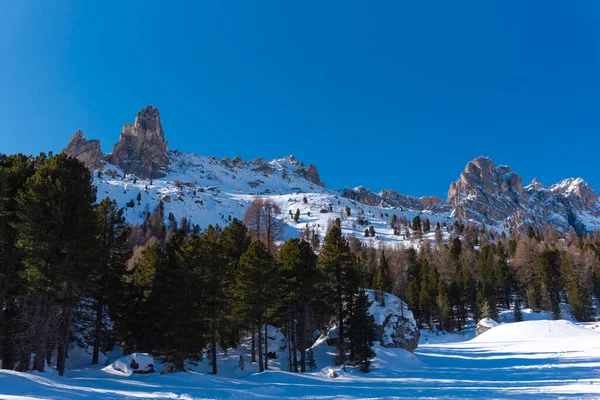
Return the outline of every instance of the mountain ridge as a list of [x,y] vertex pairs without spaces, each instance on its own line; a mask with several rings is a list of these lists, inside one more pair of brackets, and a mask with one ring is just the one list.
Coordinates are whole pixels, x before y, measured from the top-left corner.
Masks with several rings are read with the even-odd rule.
[[[528,225],[540,230],[546,223],[554,226],[557,230],[565,232],[572,228],[579,233],[600,228],[600,207],[598,194],[582,178],[568,178],[547,187],[535,179],[525,186],[521,177],[505,165],[496,166],[490,158],[482,156],[468,162],[457,180],[449,185],[447,200],[433,195],[418,197],[404,195],[390,188],[376,193],[363,186],[341,189],[326,189],[314,164],[305,165],[293,156],[270,160],[259,158],[244,162],[239,156],[232,158],[205,157],[168,149],[158,109],[149,105],[139,112],[133,124],[125,124],[112,153],[102,154],[99,141],[86,139],[81,130],[75,133],[63,152],[79,159],[92,170],[101,172],[95,178],[96,184],[106,188],[105,193],[118,198],[108,186],[121,187],[117,180],[125,182],[145,181],[144,191],[148,192],[149,185],[165,186],[153,196],[157,202],[182,198],[180,194],[167,194],[175,182],[185,180],[187,187],[194,187],[194,197],[207,181],[222,191],[246,196],[248,202],[250,196],[280,196],[313,193],[318,195],[322,208],[329,208],[328,213],[334,212],[327,204],[342,206],[341,197],[346,202],[372,208],[370,213],[390,214],[389,210],[411,214],[426,214],[434,219],[471,221],[489,226],[500,231],[525,231]],[[177,211],[178,216],[192,217],[190,208]],[[224,209],[218,214],[239,217],[239,213]],[[99,178],[105,172],[110,180]],[[217,211],[223,202],[213,205]],[[193,212],[206,213],[205,208]],[[293,211],[284,205],[283,211]],[[238,182],[232,182],[240,176]]]

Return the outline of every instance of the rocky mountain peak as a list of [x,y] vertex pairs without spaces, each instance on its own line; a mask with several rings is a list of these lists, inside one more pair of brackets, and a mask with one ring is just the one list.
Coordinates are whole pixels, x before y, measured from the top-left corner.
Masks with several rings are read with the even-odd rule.
[[321,180],[319,173],[316,166],[313,164],[309,164],[304,170],[304,175],[306,180],[319,186],[324,187],[325,187],[325,185]]
[[108,158],[111,163],[119,166],[128,174],[135,174],[142,178],[155,177],[161,177],[165,175],[163,169],[169,165],[169,158],[167,154],[167,149],[168,143],[165,141],[164,134],[160,119],[160,114],[158,108],[149,105],[138,113],[133,124],[124,124],[120,139],[114,146],[112,154]]
[[67,146],[63,151],[66,155],[78,158],[87,167],[91,169],[98,169],[102,167],[103,154],[102,153],[99,140],[87,140],[80,129],[72,137]]
[[591,188],[587,182],[580,178],[568,178],[552,186],[549,190],[567,197],[574,198],[581,202],[581,206],[583,210],[587,210],[595,206],[598,202],[598,194]]
[[486,157],[479,157],[468,163],[458,181],[451,184],[448,194],[448,203],[453,207],[455,216],[459,218],[476,220],[487,223],[497,223],[507,218],[516,212],[520,204],[528,201],[528,193],[524,190],[522,179],[507,166],[496,167],[492,160]]

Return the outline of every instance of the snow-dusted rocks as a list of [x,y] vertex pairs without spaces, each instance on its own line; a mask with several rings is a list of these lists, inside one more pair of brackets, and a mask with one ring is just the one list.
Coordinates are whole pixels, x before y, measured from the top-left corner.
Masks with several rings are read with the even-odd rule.
[[394,295],[384,293],[385,299],[385,306],[382,306],[380,301],[377,301],[374,290],[366,290],[372,304],[368,311],[374,316],[376,328],[376,333],[381,346],[388,348],[401,348],[413,352],[417,348],[419,340],[420,334],[412,312],[408,309],[407,305]]
[[[246,162],[239,157],[221,159],[168,150],[158,108],[149,106],[139,112],[133,124],[126,124],[111,154],[102,154],[98,140],[86,140],[80,130],[75,134],[64,151],[69,155],[77,157],[88,167],[101,173],[94,173],[94,182],[99,188],[99,196],[109,196],[125,207],[140,192],[152,201],[138,201],[140,207],[156,208],[161,198],[174,204],[165,215],[172,211],[177,221],[184,217],[204,228],[208,223],[224,225],[232,218],[243,216],[244,208],[255,196],[267,197],[278,203],[283,211],[281,217],[288,226],[289,237],[297,237],[300,229],[312,228],[322,239],[329,221],[346,213],[346,206],[351,210],[351,218],[342,218],[344,233],[361,237],[365,227],[355,219],[359,215],[377,230],[376,240],[401,241],[405,239],[389,228],[391,214],[404,215],[410,221],[416,214],[426,214],[430,221],[451,224],[457,219],[485,224],[487,229],[524,231],[530,225],[540,228],[548,223],[565,233],[572,226],[578,233],[600,228],[600,204],[598,195],[583,179],[566,179],[552,186],[545,186],[535,180],[525,187],[521,178],[508,167],[495,165],[489,158],[480,157],[468,163],[459,180],[451,184],[447,202],[435,196],[417,198],[386,190],[376,193],[362,186],[340,190],[326,190],[316,166],[311,163],[307,166],[292,156],[271,160],[259,158]],[[132,210],[126,213],[129,223],[143,219],[141,209]],[[302,213],[298,222],[286,217],[298,210]],[[303,202],[304,196],[310,199],[308,203]],[[283,202],[291,198],[295,203]]]
[[493,319],[487,318],[482,318],[478,323],[476,329],[476,336],[478,336],[487,331],[499,325],[498,322],[494,321]]
[[155,372],[154,365],[154,360],[152,356],[146,353],[134,353],[120,358],[104,368],[103,371],[114,374],[129,376],[135,373],[139,373],[143,374]]

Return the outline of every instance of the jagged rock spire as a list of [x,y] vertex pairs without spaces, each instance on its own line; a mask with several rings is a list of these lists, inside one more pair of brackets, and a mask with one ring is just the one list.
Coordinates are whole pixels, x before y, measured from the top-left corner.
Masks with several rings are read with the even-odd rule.
[[125,173],[133,173],[143,178],[156,177],[161,177],[165,175],[163,171],[164,167],[168,166],[169,162],[167,151],[168,142],[165,141],[158,108],[149,105],[137,114],[134,124],[128,124],[124,125],[119,141],[114,146],[113,151],[108,159],[111,163],[119,166],[123,169]]

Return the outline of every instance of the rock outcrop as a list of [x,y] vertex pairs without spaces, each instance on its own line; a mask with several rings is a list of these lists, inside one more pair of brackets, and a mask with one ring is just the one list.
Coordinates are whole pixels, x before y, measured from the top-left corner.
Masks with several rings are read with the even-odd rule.
[[427,196],[420,198],[403,195],[393,190],[386,189],[381,191],[380,193],[376,193],[362,186],[354,188],[347,187],[342,192],[342,196],[368,205],[380,207],[388,207],[403,210],[412,210],[419,211],[428,210],[436,212],[443,212],[448,211],[447,204],[440,198],[436,196]]
[[303,170],[304,172],[304,176],[306,180],[319,186],[324,187],[325,187],[325,184],[321,181],[319,173],[316,166],[314,164],[310,164]]
[[397,297],[388,293],[384,293],[385,299],[385,305],[377,298],[373,290],[367,290],[368,298],[372,302],[368,312],[373,315],[375,322],[375,329],[376,335],[380,343],[383,347],[394,348],[402,348],[408,351],[413,352],[417,348],[420,336],[420,332],[418,328],[412,312],[408,309],[407,305]]
[[548,223],[565,233],[571,226],[580,233],[588,226],[597,226],[600,222],[600,206],[597,193],[582,179],[567,179],[549,187],[545,186],[535,179],[525,188],[521,178],[509,168],[505,166],[498,167],[488,158],[480,157],[468,163],[459,180],[451,184],[448,194],[448,204],[453,208],[452,215],[457,218],[476,221],[510,230],[524,231],[529,226],[539,229]]
[[163,128],[161,124],[159,111],[156,107],[148,106],[139,112],[135,120],[134,124],[128,124],[124,125],[119,141],[114,145],[113,152],[108,158],[109,162],[120,167],[128,174],[134,174],[142,178],[157,178],[165,175],[164,170],[169,164],[169,158],[167,152],[168,143],[165,141]]
[[100,140],[87,140],[84,136],[82,131],[78,130],[72,137],[67,146],[63,151],[63,152],[69,156],[76,157],[87,167],[91,169],[98,169],[102,167],[102,161],[104,157],[100,147]]
[[488,318],[484,318],[479,321],[476,328],[476,336],[478,336],[487,331],[499,325],[498,322],[497,322],[492,319]]

